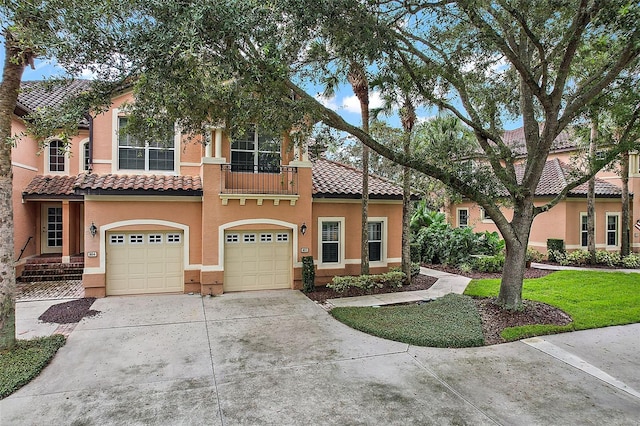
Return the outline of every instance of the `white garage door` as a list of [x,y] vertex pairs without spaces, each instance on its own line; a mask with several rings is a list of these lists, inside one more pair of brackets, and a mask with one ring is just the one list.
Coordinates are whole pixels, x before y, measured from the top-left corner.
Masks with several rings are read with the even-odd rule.
[[285,231],[268,231],[252,231],[226,232],[225,237],[224,291],[235,291],[291,288],[292,251],[291,232]]
[[144,231],[146,232],[117,232],[107,233],[106,252],[106,295],[117,295],[174,292],[183,292],[183,232],[173,232]]

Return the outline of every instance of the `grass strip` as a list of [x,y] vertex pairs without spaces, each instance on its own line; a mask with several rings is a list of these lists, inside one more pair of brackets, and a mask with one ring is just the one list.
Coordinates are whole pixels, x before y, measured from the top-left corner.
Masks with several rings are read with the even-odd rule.
[[[640,274],[634,274],[588,271],[559,271],[544,277],[524,280],[523,298],[542,302],[561,309],[572,317],[573,322],[565,326],[545,325],[533,325],[508,328],[501,333],[502,337],[509,341],[529,337],[568,331],[589,329],[640,322]],[[494,297],[498,295],[500,284],[499,279],[472,280],[465,292],[466,295],[480,297]]]
[[460,295],[450,294],[428,303],[377,307],[342,307],[331,309],[331,314],[338,320],[355,329],[383,338],[419,346],[440,347],[465,347],[482,346],[484,342],[481,319],[474,302],[470,297]]
[[66,341],[65,337],[61,335],[55,335],[46,337],[27,340],[18,340],[15,345],[11,350],[0,352],[0,399],[5,398],[28,383],[40,373],[49,363],[60,347],[64,345]]

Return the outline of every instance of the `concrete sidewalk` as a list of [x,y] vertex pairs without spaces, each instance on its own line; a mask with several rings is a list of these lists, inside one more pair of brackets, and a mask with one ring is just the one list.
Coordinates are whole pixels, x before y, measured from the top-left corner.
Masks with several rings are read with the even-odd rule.
[[602,272],[611,272],[634,273],[640,273],[640,269],[629,269],[599,268],[579,267],[571,266],[567,266],[553,265],[542,263],[532,263],[531,266],[538,269],[558,271],[563,270],[589,271]]
[[415,302],[425,300],[432,300],[443,296],[450,293],[462,294],[471,280],[470,278],[436,270],[420,267],[421,274],[437,278],[437,280],[432,287],[426,290],[390,293],[382,294],[351,297],[328,299],[325,303],[331,307],[344,307],[349,306],[353,307],[364,306],[379,306],[402,303]]
[[[640,389],[640,324],[543,337],[544,346],[517,342],[481,348],[447,349],[416,347],[363,334],[340,323],[297,290],[230,293],[211,298],[186,295],[111,297],[97,300],[92,307],[102,314],[82,320],[53,360],[35,380],[0,402],[0,422],[3,426],[53,424],[114,425],[229,425],[252,424],[304,425],[410,425],[417,424],[521,425],[593,424],[637,425],[640,418],[640,398],[627,390]],[[589,372],[595,369],[627,385],[625,390]],[[574,357],[562,357],[557,354],[568,353]]]

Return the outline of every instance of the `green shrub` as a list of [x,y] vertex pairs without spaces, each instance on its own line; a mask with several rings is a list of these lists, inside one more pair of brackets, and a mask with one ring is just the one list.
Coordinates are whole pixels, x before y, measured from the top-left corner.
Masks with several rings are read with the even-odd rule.
[[315,272],[314,261],[312,256],[303,256],[302,259],[302,269],[303,293],[309,293],[315,291]]
[[411,263],[411,277],[414,277],[420,274],[420,263]]
[[567,266],[568,265],[566,257],[566,252],[562,251],[554,250],[550,250],[548,253],[548,257],[549,261],[554,261],[558,263],[563,266]]
[[505,247],[505,241],[501,239],[498,233],[494,231],[494,232],[486,231],[482,233],[476,233],[475,236],[476,236],[475,247],[473,254],[486,255],[492,256],[497,254],[503,251]]
[[405,280],[405,274],[399,271],[392,271],[387,273],[372,275],[348,276],[335,276],[330,283],[326,286],[338,292],[343,292],[353,287],[368,290],[375,288],[394,287],[401,287]]
[[576,250],[571,252],[566,255],[566,261],[568,265],[575,265],[577,266],[582,265],[586,265],[590,259],[590,255],[588,251],[584,250]]
[[501,254],[498,254],[494,256],[485,256],[474,258],[472,264],[473,269],[482,272],[501,272],[503,269],[505,260],[505,256]]
[[420,245],[422,260],[427,263],[439,263],[453,265],[458,265],[466,262],[470,262],[471,255],[477,254],[494,255],[500,252],[504,247],[504,241],[499,239],[499,234],[486,232],[482,233],[474,233],[471,228],[452,228],[447,223],[446,226],[433,226],[420,229],[415,238],[415,242]]
[[533,248],[529,247],[527,247],[526,256],[526,260],[530,262],[540,262],[543,258],[544,256],[537,250]]
[[608,266],[613,267],[621,263],[621,258],[619,252],[610,252],[603,250],[597,250],[596,253],[596,263],[600,265],[604,265]]
[[64,336],[58,334],[52,336],[28,340],[18,340],[15,345],[11,350],[0,353],[0,399],[1,399],[11,394],[26,384],[34,378],[46,367],[57,351],[61,347],[65,344],[66,340]]
[[640,268],[640,255],[632,253],[629,254],[621,259],[621,265],[626,268],[637,269],[635,268]]
[[555,252],[565,253],[564,240],[560,239],[547,239],[547,247],[548,257],[549,261],[556,262],[560,263],[559,259],[554,256]]
[[420,263],[422,259],[421,251],[421,247],[420,244],[416,243],[411,243],[410,246],[410,256],[411,262]]

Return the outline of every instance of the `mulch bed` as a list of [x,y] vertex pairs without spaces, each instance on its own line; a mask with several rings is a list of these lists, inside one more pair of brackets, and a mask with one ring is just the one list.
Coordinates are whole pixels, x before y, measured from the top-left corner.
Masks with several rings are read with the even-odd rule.
[[50,323],[67,324],[79,322],[82,318],[94,316],[100,313],[100,311],[92,310],[89,309],[94,302],[96,298],[84,298],[80,299],[53,305],[46,310],[38,319],[44,322]]
[[[438,264],[423,264],[424,267],[463,276],[474,279],[500,279],[503,275],[500,273],[490,273],[474,271],[464,272],[456,267]],[[540,278],[557,271],[532,268],[526,268],[524,278]]]
[[351,288],[343,292],[338,292],[325,286],[317,287],[314,292],[306,294],[308,298],[317,302],[324,303],[328,299],[376,294],[410,291],[427,290],[438,280],[435,278],[423,275],[418,275],[412,279],[411,285],[406,285],[399,288],[394,288],[388,287],[365,290],[357,288]]
[[541,324],[566,325],[572,321],[571,317],[562,310],[540,302],[531,301],[527,300],[523,301],[524,307],[522,311],[513,312],[504,310],[495,304],[496,298],[478,298],[474,300],[481,316],[484,337],[486,346],[506,342],[499,334],[506,328],[525,325]]

